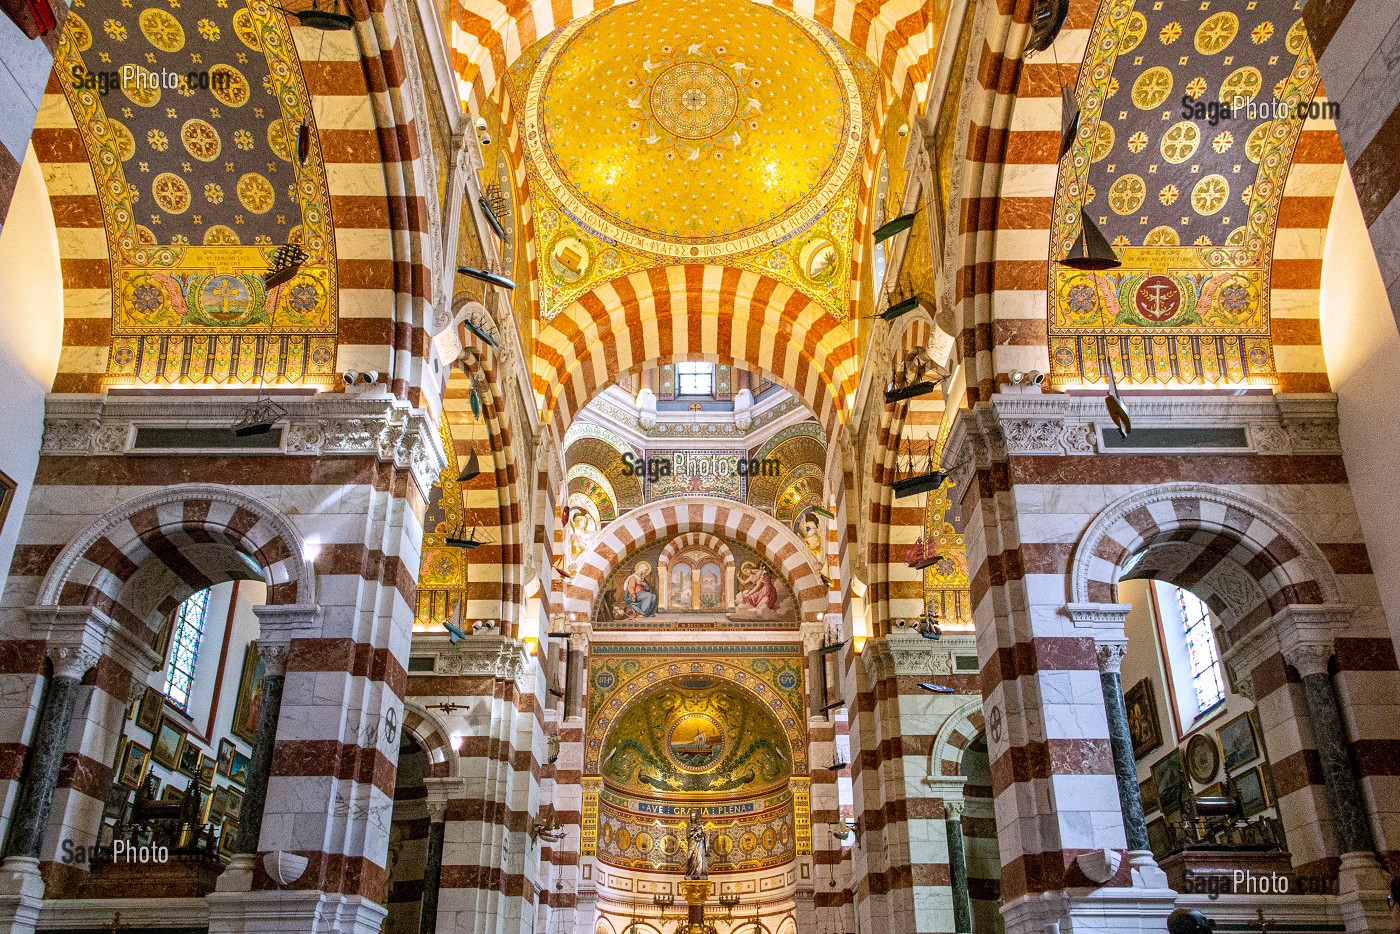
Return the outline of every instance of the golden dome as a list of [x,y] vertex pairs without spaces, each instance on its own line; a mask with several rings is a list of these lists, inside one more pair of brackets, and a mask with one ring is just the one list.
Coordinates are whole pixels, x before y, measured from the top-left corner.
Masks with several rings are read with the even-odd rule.
[[804,227],[828,205],[855,168],[861,155],[863,120],[859,85],[837,41],[818,27],[784,11],[743,0],[638,0],[572,22],[547,43],[527,87],[524,124],[527,152],[543,182],[571,215],[597,234],[635,249],[679,257],[710,256],[763,246]]

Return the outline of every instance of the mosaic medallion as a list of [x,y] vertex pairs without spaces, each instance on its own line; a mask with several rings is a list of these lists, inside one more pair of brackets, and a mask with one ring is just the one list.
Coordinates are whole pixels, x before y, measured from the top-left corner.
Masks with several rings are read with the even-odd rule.
[[652,116],[670,133],[688,139],[703,139],[716,135],[732,121],[738,109],[739,97],[733,81],[716,65],[701,60],[677,63],[663,71],[651,87],[650,100]]
[[724,731],[715,719],[705,714],[691,713],[676,720],[668,732],[667,749],[672,760],[680,769],[693,773],[705,772],[714,767],[723,756],[725,749]]

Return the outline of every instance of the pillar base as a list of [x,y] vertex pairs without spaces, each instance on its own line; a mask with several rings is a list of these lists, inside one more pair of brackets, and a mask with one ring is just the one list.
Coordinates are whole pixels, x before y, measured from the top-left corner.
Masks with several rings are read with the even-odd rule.
[[1175,906],[1177,893],[1168,888],[1106,887],[1080,894],[1060,892],[1022,896],[1004,905],[1001,910],[1005,923],[1006,934],[1161,934],[1166,928],[1166,919]]
[[1388,878],[1374,855],[1369,852],[1352,852],[1340,857],[1338,905],[1348,934],[1388,934],[1391,930],[1386,898],[1389,892]]
[[298,890],[248,892],[215,892],[206,897],[209,919],[208,934],[283,934],[289,930],[309,934],[379,934],[387,913],[386,907],[357,896]]
[[39,871],[39,861],[33,858],[10,856],[0,866],[0,931],[9,934],[33,934],[37,924],[46,886]]
[[1157,890],[1170,890],[1170,885],[1166,873],[1158,866],[1153,855],[1150,850],[1132,850],[1127,853],[1129,862],[1133,887]]
[[221,893],[251,892],[253,885],[253,879],[256,862],[256,857],[252,854],[235,854],[218,878],[215,891]]

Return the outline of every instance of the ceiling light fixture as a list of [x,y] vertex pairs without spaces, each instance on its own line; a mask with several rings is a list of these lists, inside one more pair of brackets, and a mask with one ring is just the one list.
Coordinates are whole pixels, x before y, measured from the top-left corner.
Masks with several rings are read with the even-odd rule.
[[[343,4],[338,0],[330,0],[329,9],[321,10],[319,0],[312,0],[311,8],[299,11],[289,10],[283,7],[278,7],[282,12],[296,17],[301,26],[324,31],[344,31],[352,29],[356,23],[354,16],[348,12],[348,4]],[[338,12],[343,5],[347,12]]]

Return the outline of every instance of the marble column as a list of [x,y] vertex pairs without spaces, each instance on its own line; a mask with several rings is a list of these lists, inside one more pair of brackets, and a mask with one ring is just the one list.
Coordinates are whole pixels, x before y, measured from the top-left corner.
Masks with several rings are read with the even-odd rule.
[[970,934],[972,927],[971,905],[965,845],[961,821],[964,805],[961,801],[945,801],[946,826],[954,918],[954,931],[958,934]]
[[1300,675],[1315,741],[1324,777],[1327,796],[1332,812],[1332,825],[1339,853],[1372,853],[1374,848],[1372,833],[1362,801],[1361,791],[1347,751],[1347,739],[1328,667],[1332,651],[1330,646],[1319,644],[1297,644],[1285,650],[1285,659]]
[[420,913],[420,934],[437,934],[437,910],[440,885],[445,831],[446,800],[429,800],[427,807],[430,822],[428,832]]
[[235,852],[239,854],[256,854],[260,835],[285,680],[289,644],[259,639],[255,644],[265,670],[257,725],[242,808],[242,814],[235,843]]
[[60,767],[70,733],[73,713],[82,678],[98,661],[97,653],[85,647],[60,646],[49,650],[48,655],[53,667],[42,710],[33,735],[27,760],[27,777],[17,799],[5,856],[37,861],[50,812]]
[[1122,819],[1134,887],[1168,889],[1168,880],[1151,853],[1121,679],[1120,667],[1129,645],[1124,629],[1127,617],[1132,608],[1130,604],[1071,604],[1065,609],[1076,627],[1090,630],[1095,641],[1097,662]]

